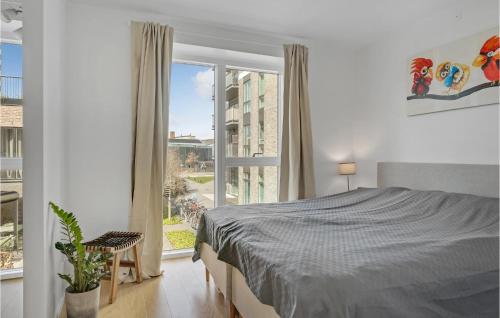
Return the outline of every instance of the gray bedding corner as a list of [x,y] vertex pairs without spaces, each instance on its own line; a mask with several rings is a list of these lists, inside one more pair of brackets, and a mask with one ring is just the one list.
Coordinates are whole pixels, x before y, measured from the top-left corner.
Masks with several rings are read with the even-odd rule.
[[360,189],[346,193],[314,199],[286,203],[220,207],[210,211],[201,218],[193,260],[199,259],[199,242],[205,242],[212,246],[220,259],[238,268],[244,276],[249,287],[262,303],[272,305],[281,317],[495,317],[499,316],[498,298],[499,294],[499,199],[433,191],[417,191],[400,188]]

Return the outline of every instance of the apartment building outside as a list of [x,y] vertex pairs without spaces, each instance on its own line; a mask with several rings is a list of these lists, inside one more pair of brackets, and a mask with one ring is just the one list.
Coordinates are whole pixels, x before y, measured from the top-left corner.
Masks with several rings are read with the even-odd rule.
[[184,167],[186,161],[190,155],[196,156],[196,168],[213,171],[214,167],[214,139],[201,140],[190,134],[177,136],[174,130],[169,132],[168,147],[169,149],[175,151],[179,158],[180,162]]
[[[278,146],[278,75],[273,73],[255,72],[236,70],[227,70],[226,76],[226,157],[276,157]],[[277,166],[253,166],[249,167],[231,167],[226,170],[226,183],[227,203],[238,204],[273,202],[277,200],[278,178]]]

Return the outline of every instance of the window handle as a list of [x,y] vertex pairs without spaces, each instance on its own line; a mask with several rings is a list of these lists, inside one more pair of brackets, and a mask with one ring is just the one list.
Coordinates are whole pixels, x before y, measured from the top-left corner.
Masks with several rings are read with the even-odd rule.
[[258,155],[262,155],[264,154],[259,152],[257,153],[253,153],[252,157],[256,157]]

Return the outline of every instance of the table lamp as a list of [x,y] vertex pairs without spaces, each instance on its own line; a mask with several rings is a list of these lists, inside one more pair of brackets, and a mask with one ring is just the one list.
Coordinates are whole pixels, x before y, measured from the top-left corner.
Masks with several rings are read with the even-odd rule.
[[355,175],[356,173],[356,163],[354,162],[341,162],[343,163],[338,163],[338,174],[341,175],[346,175],[347,177],[347,187],[348,191],[350,191],[349,176],[351,175]]

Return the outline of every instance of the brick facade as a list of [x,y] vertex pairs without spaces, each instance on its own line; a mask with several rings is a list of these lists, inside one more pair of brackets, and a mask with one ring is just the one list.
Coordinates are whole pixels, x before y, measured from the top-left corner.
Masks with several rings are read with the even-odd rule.
[[[249,124],[250,130],[250,148],[247,156],[250,157],[256,152],[260,156],[271,157],[277,157],[278,133],[278,74],[263,73],[263,91],[259,91],[260,79],[260,73],[256,72],[251,72],[243,76],[239,76],[238,83],[238,105],[236,109],[238,143],[236,152],[238,157],[245,157],[244,148],[245,139],[244,126]],[[273,202],[277,201],[278,177],[278,170],[276,166],[259,167],[255,166],[253,167],[238,167],[238,189],[233,189],[230,183],[231,177],[227,178],[228,182],[227,188],[229,193],[238,193],[238,204],[265,202]],[[250,111],[244,115],[244,82],[250,81]],[[247,179],[249,182],[249,187],[250,197],[248,201],[245,198],[245,190]],[[260,195],[260,186],[259,182],[263,184],[263,196]],[[263,134],[259,135],[261,124],[264,130]]]
[[4,105],[0,106],[0,127],[23,127],[23,109],[21,105],[11,105],[7,106]]

